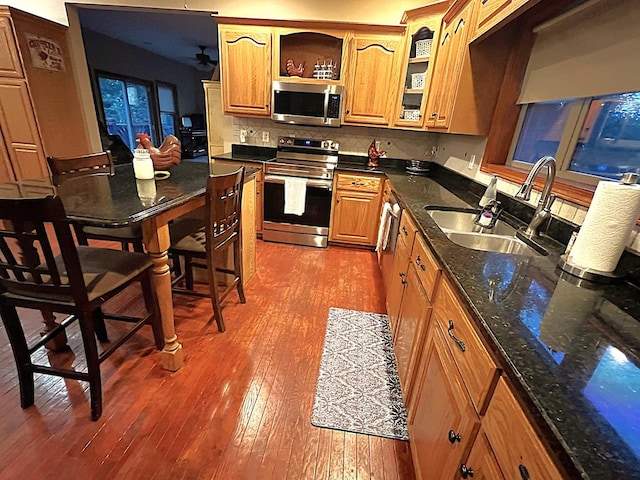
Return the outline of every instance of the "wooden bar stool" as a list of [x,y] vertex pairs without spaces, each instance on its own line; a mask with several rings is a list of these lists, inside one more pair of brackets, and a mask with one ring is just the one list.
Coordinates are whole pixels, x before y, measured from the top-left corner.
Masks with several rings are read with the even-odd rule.
[[[102,393],[100,364],[145,324],[151,324],[157,349],[162,349],[164,344],[156,296],[151,281],[152,261],[148,255],[103,248],[76,246],[60,197],[23,199],[0,199],[0,312],[13,352],[17,367],[20,389],[21,407],[26,408],[34,403],[34,372],[85,381],[89,383],[92,420],[97,420],[102,414]],[[75,321],[79,323],[86,363],[86,372],[50,365],[35,364],[32,360],[33,354]],[[62,313],[69,316],[30,346],[16,307]],[[140,282],[147,313],[141,317],[135,317],[103,313],[101,308],[104,303],[122,291],[134,282]],[[109,342],[100,353],[95,337],[108,341],[104,319],[127,322],[129,326],[119,339]],[[59,247],[60,255],[54,254]]]
[[[226,175],[210,176],[207,181],[205,213],[205,226],[196,230],[203,220],[177,222],[170,226],[171,242],[172,246],[170,252],[174,259],[184,257],[184,272],[173,280],[174,292],[211,297],[214,315],[219,331],[223,333],[225,329],[220,302],[236,287],[241,303],[246,303],[243,286],[242,269],[241,232],[241,206],[244,177],[244,166],[237,171]],[[206,268],[208,273],[209,295],[194,291],[193,268]],[[216,282],[215,273],[221,273],[231,279],[221,292]],[[230,267],[222,262],[223,254],[229,250],[233,253]],[[186,288],[176,288],[183,279]],[[205,259],[206,265],[194,261],[195,259]]]
[[[94,175],[98,174],[113,175],[115,171],[112,154],[108,151],[72,157],[56,157],[48,156],[47,161],[54,179],[61,179],[84,175]],[[144,252],[141,228],[138,224],[115,228],[107,228],[87,226],[75,226],[76,234],[80,243],[88,246],[88,240],[93,239],[119,242],[123,250],[127,250],[130,243],[136,252]]]

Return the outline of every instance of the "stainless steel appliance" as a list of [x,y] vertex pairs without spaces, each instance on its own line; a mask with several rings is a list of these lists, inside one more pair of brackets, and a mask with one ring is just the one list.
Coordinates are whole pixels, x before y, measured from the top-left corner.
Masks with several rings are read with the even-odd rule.
[[324,84],[305,84],[274,81],[272,88],[272,119],[278,122],[294,124],[337,127],[341,127],[343,86]]
[[[264,192],[263,197],[264,205],[263,240],[321,247],[327,247],[331,211],[334,171],[337,165],[339,144],[331,140],[316,140],[287,137],[279,137],[275,161],[265,163]],[[301,178],[306,180],[306,193],[304,213],[297,215],[285,213],[285,184],[288,178]]]

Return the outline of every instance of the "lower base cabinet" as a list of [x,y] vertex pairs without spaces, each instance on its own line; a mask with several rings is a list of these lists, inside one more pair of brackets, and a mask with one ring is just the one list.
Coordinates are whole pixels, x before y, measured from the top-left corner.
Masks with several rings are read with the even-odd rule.
[[476,438],[468,458],[466,462],[461,464],[459,470],[459,478],[465,479],[468,478],[473,478],[473,480],[506,480],[498,464],[492,449],[490,443],[483,430],[481,429]]
[[456,474],[467,455],[480,425],[480,421],[476,413],[447,346],[444,334],[437,323],[432,321],[430,325],[426,348],[423,352],[423,359],[420,363],[417,370],[422,377],[416,387],[413,404],[413,411],[409,418],[409,429],[412,457],[417,479],[422,480],[440,480],[457,478]]

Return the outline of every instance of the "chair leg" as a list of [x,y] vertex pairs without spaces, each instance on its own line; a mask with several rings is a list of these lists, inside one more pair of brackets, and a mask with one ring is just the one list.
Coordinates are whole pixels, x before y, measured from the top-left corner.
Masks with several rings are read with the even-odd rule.
[[124,251],[129,251],[129,242],[127,241],[121,241],[121,249]]
[[93,326],[96,335],[99,341],[103,343],[109,342],[108,334],[104,320],[104,316],[102,310],[99,308],[93,311]]
[[144,248],[142,240],[143,239],[137,238],[133,240],[132,240],[131,244],[132,242],[134,252],[144,253]]
[[160,320],[160,313],[156,294],[152,284],[150,272],[149,272],[140,279],[146,311],[151,314],[151,324],[157,349],[161,351],[164,347],[164,337]]
[[17,368],[19,382],[21,407],[26,408],[34,404],[34,375],[31,366],[31,358],[28,352],[28,348],[23,329],[21,324],[15,307],[10,306],[0,300],[0,312],[12,349]]
[[91,414],[91,418],[94,422],[100,418],[102,411],[102,393],[100,367],[97,345],[94,334],[93,321],[96,315],[95,311],[93,312],[84,312],[79,319],[79,321],[87,364],[87,370],[89,379]]
[[177,278],[181,276],[182,275],[182,271],[180,259],[180,256],[176,254],[172,254],[172,264],[174,273],[176,277]]
[[[209,287],[212,304],[214,315],[218,328],[221,333],[225,331],[225,327],[222,314],[222,311],[216,289],[215,278],[210,278]],[[213,271],[209,274],[213,277]]]
[[235,275],[238,280],[237,284],[236,284],[239,297],[242,304],[246,303],[246,298],[244,292],[243,282],[242,267],[242,253],[239,239],[234,242],[234,271]]
[[192,257],[185,255],[185,266],[184,264],[185,272],[185,285],[186,289],[190,290],[194,290],[194,281],[192,261]]

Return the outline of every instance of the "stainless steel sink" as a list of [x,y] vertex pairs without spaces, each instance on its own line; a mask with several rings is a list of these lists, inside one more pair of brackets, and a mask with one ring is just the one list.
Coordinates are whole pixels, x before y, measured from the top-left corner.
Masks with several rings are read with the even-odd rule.
[[516,236],[517,230],[505,222],[498,219],[495,226],[491,229],[484,228],[473,223],[478,212],[466,210],[437,209],[430,207],[425,207],[427,212],[449,239],[460,246],[476,250],[532,256],[546,255],[546,251],[541,247],[534,244],[530,245]]

